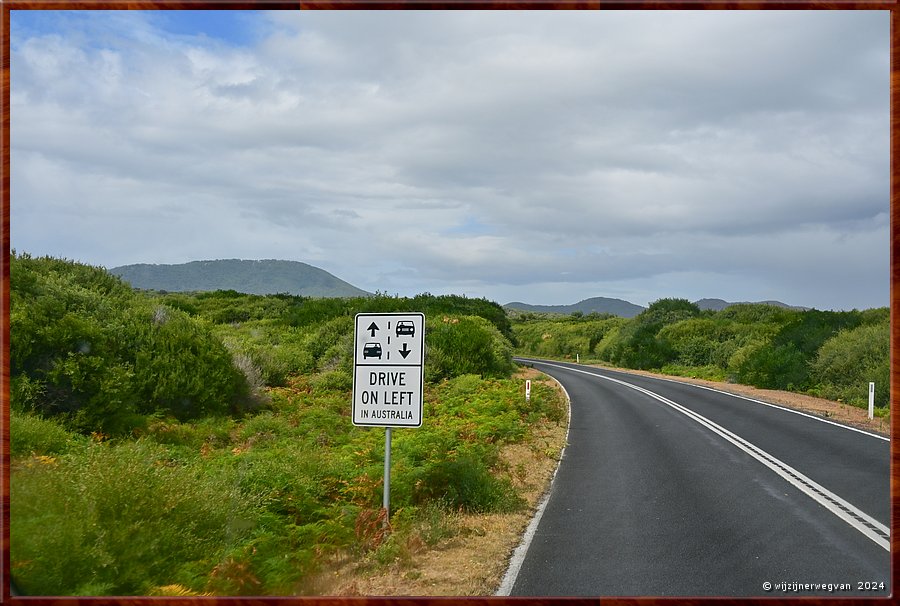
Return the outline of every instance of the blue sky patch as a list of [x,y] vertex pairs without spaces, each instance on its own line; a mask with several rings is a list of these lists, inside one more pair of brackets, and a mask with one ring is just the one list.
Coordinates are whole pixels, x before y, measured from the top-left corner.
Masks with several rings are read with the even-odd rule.
[[264,36],[267,30],[257,11],[219,10],[93,11],[12,10],[10,19],[13,48],[28,38],[53,34],[70,36],[78,32],[102,47],[105,38],[115,31],[117,37],[126,37],[137,35],[139,31],[150,29],[157,35],[164,37],[181,37],[204,38],[233,46],[249,46]]
[[257,41],[263,32],[263,27],[257,11],[207,10],[187,10],[185,11],[154,11],[153,23],[162,30],[176,35],[203,36],[235,46],[247,46]]

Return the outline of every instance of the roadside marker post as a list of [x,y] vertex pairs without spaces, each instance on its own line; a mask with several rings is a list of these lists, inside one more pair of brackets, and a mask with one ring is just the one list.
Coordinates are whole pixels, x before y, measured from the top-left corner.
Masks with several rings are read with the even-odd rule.
[[531,380],[526,380],[525,385],[525,396],[526,402],[530,402],[531,392]]
[[868,417],[871,421],[874,417],[874,405],[875,383],[870,381],[869,386],[868,411]]
[[423,414],[424,352],[425,315],[421,312],[376,314],[360,313],[355,316],[353,393],[351,422],[356,426],[385,427],[385,450],[383,504],[386,513],[385,524],[390,518],[390,474],[392,429],[398,427],[421,427]]

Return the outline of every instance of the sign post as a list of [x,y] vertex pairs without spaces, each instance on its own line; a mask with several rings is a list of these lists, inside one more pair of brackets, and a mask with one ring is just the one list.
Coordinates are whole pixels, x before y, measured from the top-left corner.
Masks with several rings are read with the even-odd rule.
[[389,519],[390,487],[391,444],[392,437],[391,432],[391,427],[387,427],[385,431],[385,452],[384,471],[383,494],[383,507],[386,513],[385,524]]
[[420,427],[422,423],[423,399],[424,330],[425,318],[422,312],[377,314],[359,313],[355,319],[352,421],[355,426],[386,427],[383,505],[389,520],[391,430],[396,427]]

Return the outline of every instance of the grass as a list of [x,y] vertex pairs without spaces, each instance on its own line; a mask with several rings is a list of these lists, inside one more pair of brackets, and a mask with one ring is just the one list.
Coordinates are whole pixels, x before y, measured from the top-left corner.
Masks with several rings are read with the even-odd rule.
[[45,419],[38,415],[26,414],[11,408],[10,413],[10,454],[14,457],[21,457],[31,455],[56,455],[64,453],[79,444],[87,444],[87,438],[67,430],[54,421]]
[[235,530],[237,521],[254,516],[251,496],[242,494],[225,477],[204,473],[201,469],[179,463],[167,448],[145,438],[116,445],[95,442],[75,448],[58,457],[36,457],[15,462],[11,484],[11,536],[12,572],[24,593],[51,595],[137,594],[168,582],[180,582],[190,586],[197,585],[197,574],[215,564],[218,555],[243,536]]

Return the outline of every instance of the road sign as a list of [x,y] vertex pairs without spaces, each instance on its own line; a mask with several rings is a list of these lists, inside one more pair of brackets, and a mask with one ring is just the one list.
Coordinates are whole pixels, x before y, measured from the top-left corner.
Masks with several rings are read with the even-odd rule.
[[423,403],[424,313],[414,312],[379,314],[359,313],[355,319],[352,421],[354,425],[388,427],[421,427]]

